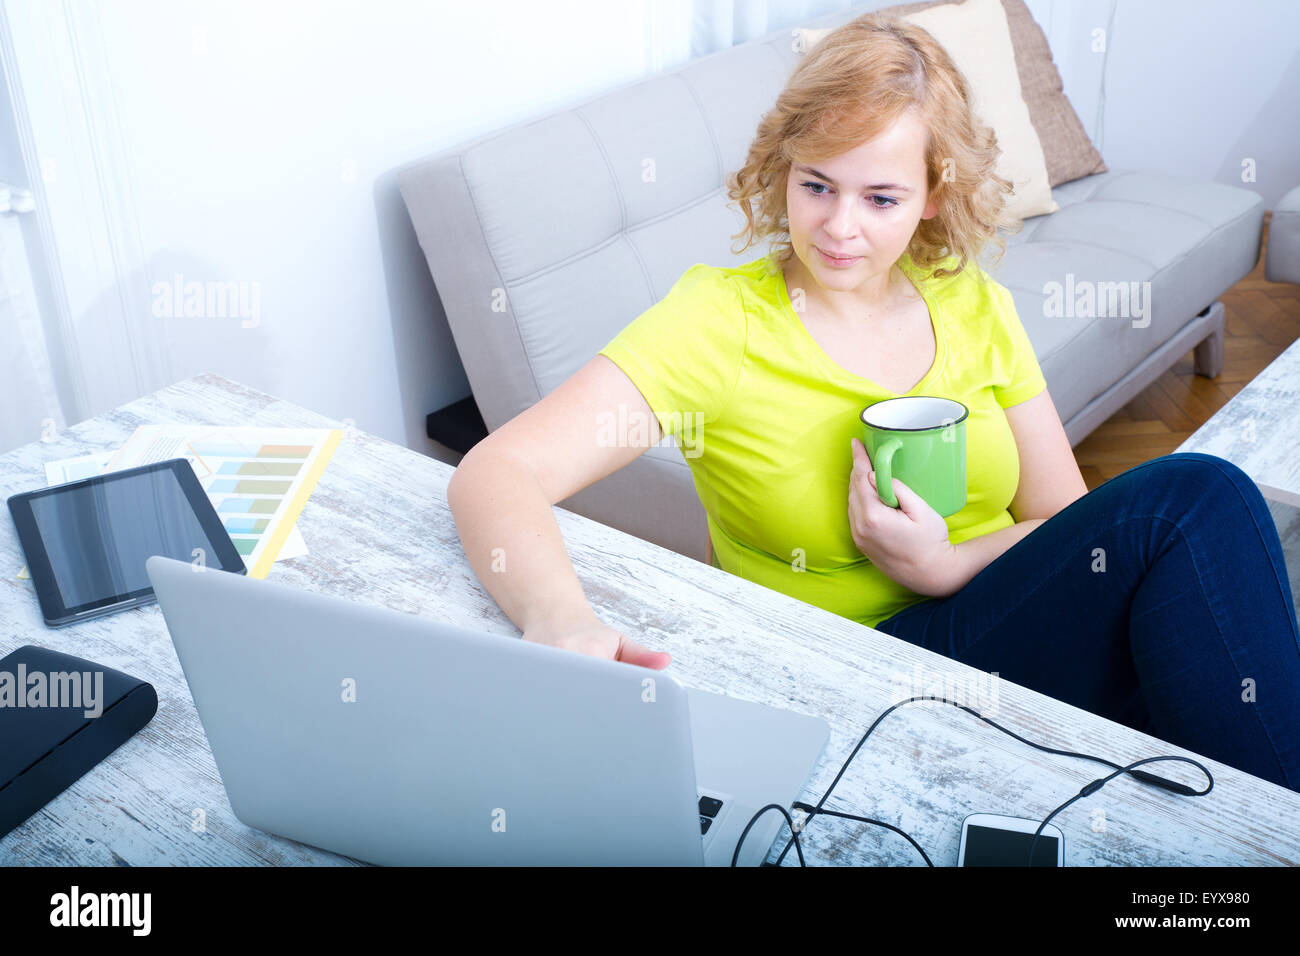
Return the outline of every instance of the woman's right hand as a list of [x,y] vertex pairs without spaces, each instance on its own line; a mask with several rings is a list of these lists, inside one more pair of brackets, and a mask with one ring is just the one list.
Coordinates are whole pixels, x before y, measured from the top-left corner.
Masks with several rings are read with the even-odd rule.
[[602,622],[593,615],[576,618],[547,620],[538,622],[523,632],[523,639],[597,657],[610,659],[658,670],[666,668],[671,661],[669,653],[651,650]]

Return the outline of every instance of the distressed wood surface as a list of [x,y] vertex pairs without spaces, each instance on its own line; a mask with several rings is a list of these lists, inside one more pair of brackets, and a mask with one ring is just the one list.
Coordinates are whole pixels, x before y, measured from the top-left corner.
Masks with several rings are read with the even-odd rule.
[[1300,610],[1300,509],[1284,502],[1266,500],[1265,504],[1268,508],[1277,530],[1285,561],[1294,606]]
[[1255,481],[1264,497],[1300,508],[1300,340],[1296,340],[1177,448],[1176,452],[1199,452],[1219,456],[1235,464]]
[[[977,687],[993,693],[972,706],[1023,736],[1051,747],[1089,752],[1123,763],[1147,756],[1189,752],[1025,689],[558,508],[555,514],[585,592],[603,621],[674,657],[669,673],[686,685],[825,717],[832,727],[830,742],[801,799],[815,804],[867,727],[889,705],[939,681],[956,694]],[[24,560],[10,521],[4,523],[0,548],[9,571],[0,604],[6,652],[24,643],[39,644],[126,671],[155,685],[161,706],[152,723],[0,842],[2,864],[351,864],[348,859],[246,827],[231,811],[159,609],[156,604],[57,630],[44,627],[31,583],[15,577]],[[275,563],[270,580],[499,634],[519,633],[479,583],[463,553],[444,495],[450,466],[358,430],[349,430],[298,520],[311,554]],[[899,709],[880,725],[840,782],[826,807],[890,822],[908,831],[939,865],[955,865],[961,820],[975,811],[1041,818],[1105,771],[1101,764],[1039,753],[952,706],[921,703]],[[1066,865],[1243,865],[1300,863],[1300,795],[1206,758],[1217,784],[1207,798],[1182,798],[1121,777],[1053,819],[1066,833]],[[336,421],[212,374],[176,384],[0,458],[0,490],[5,496],[44,485],[42,462],[117,447],[141,424],[159,422],[340,428]],[[809,865],[924,865],[917,852],[899,836],[881,828],[818,816],[803,834]],[[1201,789],[1200,774],[1191,766],[1165,763],[1150,768]],[[195,809],[207,815],[203,833],[192,829]]]

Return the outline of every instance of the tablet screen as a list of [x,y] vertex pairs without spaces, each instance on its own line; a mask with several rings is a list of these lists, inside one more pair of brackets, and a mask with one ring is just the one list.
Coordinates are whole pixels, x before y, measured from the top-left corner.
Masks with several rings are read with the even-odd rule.
[[33,496],[29,503],[64,604],[70,609],[152,587],[144,564],[149,556],[159,554],[180,560],[193,561],[192,549],[203,547],[209,563],[217,564],[216,551],[172,470],[161,469],[113,479],[110,473],[100,482],[57,493]]

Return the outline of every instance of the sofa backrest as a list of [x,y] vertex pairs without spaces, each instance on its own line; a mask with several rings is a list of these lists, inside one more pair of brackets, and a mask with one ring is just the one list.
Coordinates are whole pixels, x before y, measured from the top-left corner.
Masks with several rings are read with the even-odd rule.
[[[555,112],[464,143],[398,171],[398,181],[476,401],[489,430],[494,430],[538,401],[584,365],[627,324],[660,299],[692,264],[737,265],[767,253],[766,241],[735,255],[730,249],[745,220],[739,210],[727,206],[723,178],[742,164],[762,113],[770,109],[797,62],[791,30],[781,30]],[[798,25],[831,28],[891,3],[868,2]]]

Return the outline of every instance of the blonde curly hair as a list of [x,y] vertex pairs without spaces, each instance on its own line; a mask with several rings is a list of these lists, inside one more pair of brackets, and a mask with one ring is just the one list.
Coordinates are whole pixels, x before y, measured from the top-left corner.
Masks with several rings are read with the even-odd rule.
[[[789,236],[786,185],[792,163],[806,164],[841,154],[880,136],[908,111],[918,116],[928,131],[925,161],[929,194],[939,207],[936,216],[920,221],[906,249],[914,263],[937,278],[956,275],[979,256],[988,239],[998,245],[993,264],[1003,257],[1007,245],[998,230],[1016,233],[1024,223],[1006,210],[1013,184],[993,171],[1000,152],[994,130],[981,122],[972,109],[966,81],[942,46],[925,30],[896,16],[870,13],[842,25],[815,44],[793,72],[772,109],[763,115],[743,166],[726,177],[728,205],[739,204],[748,224],[731,238],[747,240],[732,252],[739,254],[764,237],[774,237],[773,262],[782,267],[795,255]],[[934,268],[952,255],[960,260],[955,268]]]

